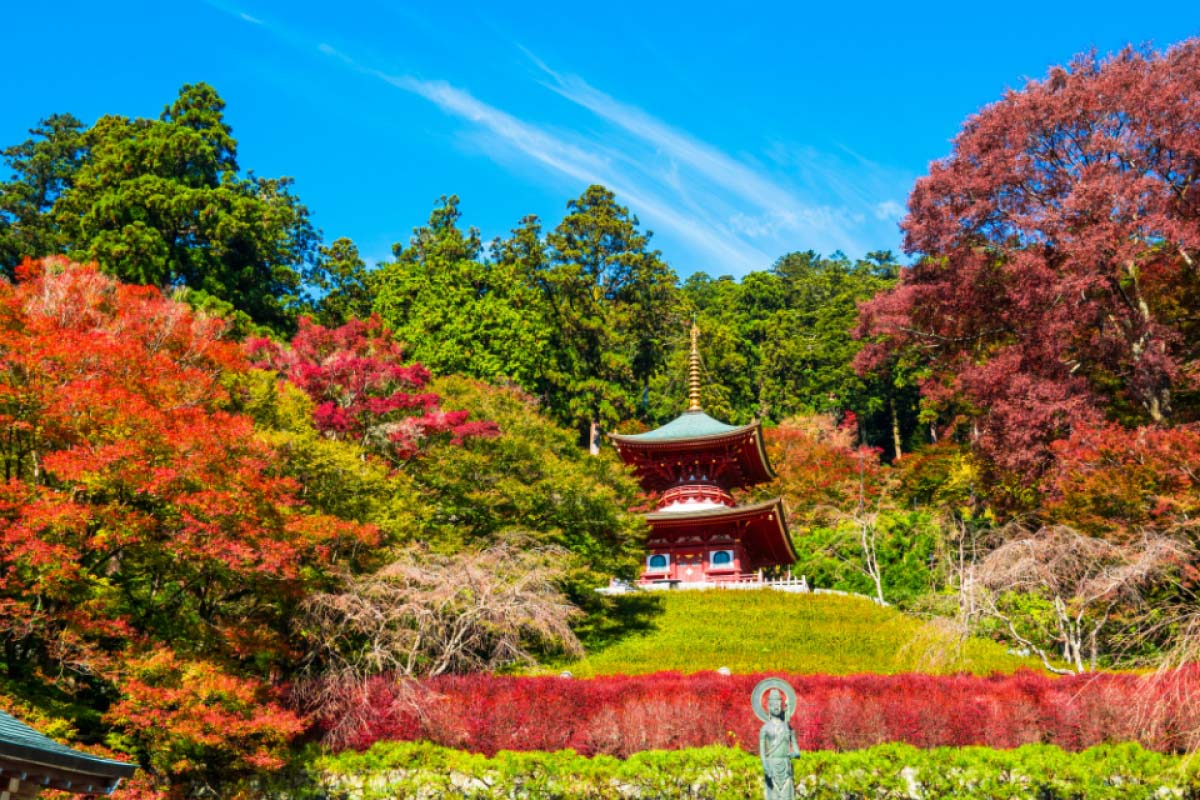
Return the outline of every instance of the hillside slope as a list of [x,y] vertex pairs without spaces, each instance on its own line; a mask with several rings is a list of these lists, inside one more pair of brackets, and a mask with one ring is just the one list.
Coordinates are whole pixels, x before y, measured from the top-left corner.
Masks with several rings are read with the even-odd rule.
[[791,673],[853,674],[867,672],[885,674],[916,671],[934,673],[970,672],[978,674],[1009,673],[1023,667],[1038,668],[1035,662],[1008,654],[1002,645],[983,639],[961,640],[951,632],[890,608],[881,607],[864,598],[823,595],[800,595],[765,590],[759,591],[684,591],[661,593],[661,613],[652,620],[650,630],[631,635],[566,666],[577,677],[617,674],[640,674],[668,670],[687,673],[728,667],[734,673],[777,671]]

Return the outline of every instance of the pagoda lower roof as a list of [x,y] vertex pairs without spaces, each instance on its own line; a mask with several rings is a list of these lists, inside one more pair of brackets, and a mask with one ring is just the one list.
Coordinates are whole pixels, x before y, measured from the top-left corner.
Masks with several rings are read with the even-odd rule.
[[782,498],[774,498],[756,503],[730,507],[712,508],[693,511],[653,512],[646,514],[645,518],[652,528],[652,536],[680,534],[705,530],[715,532],[722,529],[737,528],[743,531],[742,539],[755,555],[756,567],[789,564],[796,560],[796,553],[787,527]]
[[5,776],[16,773],[21,775],[21,781],[76,793],[107,794],[113,792],[121,779],[131,777],[137,769],[137,765],[93,755],[64,745],[40,733],[8,714],[0,711],[0,771]]

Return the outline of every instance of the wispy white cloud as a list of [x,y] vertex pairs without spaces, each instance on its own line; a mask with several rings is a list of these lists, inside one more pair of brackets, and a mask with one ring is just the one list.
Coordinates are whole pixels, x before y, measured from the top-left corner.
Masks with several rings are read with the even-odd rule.
[[884,220],[892,220],[899,221],[905,216],[905,207],[901,204],[893,200],[886,200],[875,205],[875,215],[877,219]]
[[201,0],[204,4],[230,16],[255,25],[265,25],[264,21],[256,17],[245,11],[233,3],[222,0]]
[[[593,87],[577,75],[565,75],[553,69],[526,48],[520,48],[549,80],[543,84],[563,97],[601,117],[655,148],[660,158],[670,162],[677,180],[680,163],[698,180],[712,184],[740,207],[727,218],[731,228],[750,238],[800,236],[822,247],[832,246],[853,253],[864,251],[861,241],[866,232],[853,230],[861,225],[865,210],[878,208],[881,202],[896,202],[879,200],[878,187],[862,185],[862,175],[878,167],[861,159],[857,169],[851,169],[808,147],[803,163],[794,164],[801,186],[788,186],[753,167],[634,106],[624,103]],[[820,196],[824,202],[812,201],[813,196]]]
[[555,92],[656,147],[670,160],[685,164],[744,201],[763,209],[783,209],[782,213],[796,217],[798,211],[811,212],[795,195],[761,174],[717,149],[669,125],[638,108],[621,102],[596,89],[577,76],[559,74],[534,57],[540,69],[552,78],[552,83],[545,84]]
[[[721,274],[767,268],[774,258],[794,249],[841,250],[853,256],[893,243],[907,176],[900,176],[848,150],[832,153],[789,142],[765,143],[765,165],[739,158],[645,111],[597,89],[581,77],[556,71],[528,50],[522,49],[541,75],[531,85],[548,89],[568,103],[539,109],[550,121],[522,118],[473,94],[467,87],[388,71],[366,58],[336,48],[275,23],[267,24],[223,0],[204,1],[309,51],[314,49],[351,69],[429,102],[461,124],[460,135],[475,151],[510,168],[532,174],[534,180],[576,191],[584,184],[603,183],[651,229],[681,272],[697,267]],[[579,108],[602,124],[577,124]]]
[[418,79],[408,75],[393,75],[356,62],[353,58],[324,43],[318,47],[322,52],[397,88],[424,98],[445,112],[475,125],[520,154],[577,183],[600,183],[605,185],[653,226],[670,231],[695,247],[712,254],[742,270],[768,263],[770,257],[757,248],[734,237],[725,236],[691,215],[681,212],[651,187],[627,174],[618,159],[600,154],[601,150],[570,142],[546,128],[520,119],[496,107],[479,100],[468,92],[443,81]]

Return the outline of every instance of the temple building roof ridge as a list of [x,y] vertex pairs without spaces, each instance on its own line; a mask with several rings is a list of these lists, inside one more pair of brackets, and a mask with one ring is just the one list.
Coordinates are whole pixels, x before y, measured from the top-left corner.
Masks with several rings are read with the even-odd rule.
[[622,442],[673,442],[714,437],[751,431],[759,425],[756,421],[745,425],[732,425],[713,418],[703,411],[698,409],[685,411],[673,420],[655,429],[640,434],[611,434],[612,439]]
[[108,794],[114,791],[122,778],[130,778],[138,768],[137,764],[101,757],[66,746],[26,725],[7,713],[0,711],[0,771],[4,776],[17,775],[21,787],[14,792],[13,797],[33,797],[42,786],[49,788],[89,794]]

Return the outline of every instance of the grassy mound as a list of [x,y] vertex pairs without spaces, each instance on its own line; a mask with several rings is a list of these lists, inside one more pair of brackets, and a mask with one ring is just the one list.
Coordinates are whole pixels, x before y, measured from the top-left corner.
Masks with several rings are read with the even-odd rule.
[[[645,630],[622,637],[591,653],[584,659],[564,666],[578,677],[618,674],[641,674],[670,670],[688,673],[726,667],[735,673],[775,672],[842,675],[868,672],[882,674],[919,671],[938,674],[960,672],[980,674],[1009,673],[1023,667],[1038,668],[1036,662],[1007,654],[1003,645],[975,638],[964,641],[949,631],[862,598],[825,595],[802,595],[763,590],[759,591],[665,591],[653,599],[661,611],[644,621]],[[646,595],[637,595],[627,602],[646,604]]]

